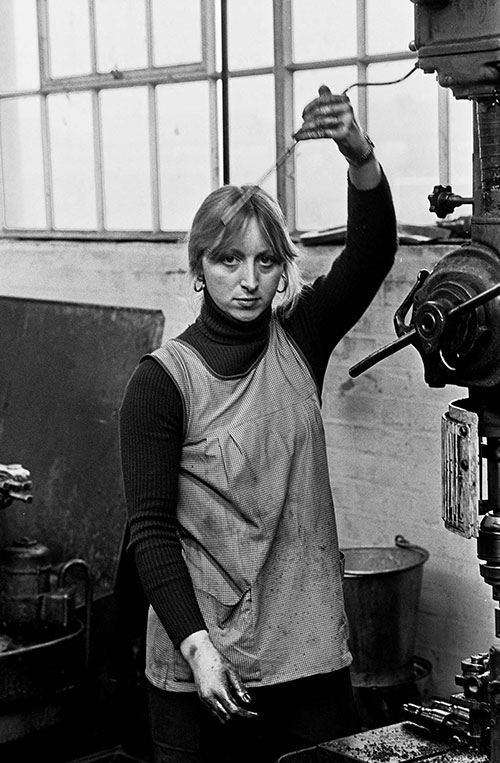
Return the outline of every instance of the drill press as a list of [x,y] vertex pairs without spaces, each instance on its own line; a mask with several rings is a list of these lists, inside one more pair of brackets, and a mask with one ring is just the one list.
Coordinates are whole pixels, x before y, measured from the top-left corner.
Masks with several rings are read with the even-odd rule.
[[[442,515],[446,528],[466,538],[476,537],[481,576],[492,588],[493,599],[500,602],[500,3],[496,0],[411,0],[415,6],[415,39],[411,46],[418,54],[418,66],[426,73],[436,72],[439,85],[451,89],[455,98],[472,100],[474,119],[473,198],[455,196],[450,186],[435,186],[429,197],[430,209],[443,218],[459,205],[472,203],[471,241],[444,256],[431,272],[420,271],[415,285],[393,317],[397,339],[354,366],[349,373],[354,377],[401,348],[412,344],[422,357],[425,381],[432,388],[450,384],[467,387],[468,397],[452,402],[442,421]],[[462,662],[462,673],[455,678],[462,690],[447,701],[436,700],[430,707],[406,705],[406,713],[416,723],[487,756],[492,763],[500,763],[500,649],[493,645],[488,654],[473,655]],[[495,611],[495,636],[500,639],[500,608]]]

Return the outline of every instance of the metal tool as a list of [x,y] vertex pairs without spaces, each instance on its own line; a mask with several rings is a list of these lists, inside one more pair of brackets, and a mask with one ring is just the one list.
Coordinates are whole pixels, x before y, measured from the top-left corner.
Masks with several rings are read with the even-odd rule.
[[32,502],[32,496],[29,492],[32,486],[30,472],[19,464],[12,464],[8,465],[0,464],[0,509],[5,508],[11,504],[13,500],[18,500],[28,503]]

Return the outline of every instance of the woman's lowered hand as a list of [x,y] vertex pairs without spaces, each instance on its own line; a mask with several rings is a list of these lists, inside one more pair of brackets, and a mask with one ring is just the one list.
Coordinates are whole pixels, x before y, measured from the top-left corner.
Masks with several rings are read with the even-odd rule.
[[248,709],[251,699],[240,677],[229,661],[223,657],[213,644],[207,631],[197,631],[184,639],[180,645],[180,651],[192,670],[197,691],[201,700],[215,717],[223,723],[235,716],[246,718],[253,718],[258,717],[256,713]]

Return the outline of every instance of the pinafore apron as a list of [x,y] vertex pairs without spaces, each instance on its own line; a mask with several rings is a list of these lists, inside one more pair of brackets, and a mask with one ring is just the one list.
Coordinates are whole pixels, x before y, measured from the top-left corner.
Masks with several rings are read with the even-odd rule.
[[[336,528],[318,393],[306,362],[276,318],[271,319],[269,345],[254,366],[243,376],[223,377],[216,375],[194,349],[179,340],[171,340],[152,354],[176,383],[183,399],[185,427],[179,477],[178,518],[181,543],[198,602],[214,645],[230,660],[247,686],[263,686],[344,668],[350,664]],[[170,641],[153,608],[149,609],[146,654],[146,676],[156,687],[174,691],[194,691],[190,667]]]

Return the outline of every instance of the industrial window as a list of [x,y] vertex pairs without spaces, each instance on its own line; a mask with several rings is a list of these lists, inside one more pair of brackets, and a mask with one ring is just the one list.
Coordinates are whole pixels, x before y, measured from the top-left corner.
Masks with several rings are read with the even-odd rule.
[[[468,102],[455,102],[431,77],[419,71],[398,84],[372,87],[367,84],[399,80],[416,62],[408,46],[413,34],[413,4],[406,0],[73,0],[0,0],[0,137],[2,234],[17,237],[174,239],[187,229],[201,199],[221,182],[258,182],[292,143],[291,133],[300,126],[302,109],[323,82],[338,93],[356,83],[348,92],[364,126],[370,133],[392,183],[399,219],[404,222],[430,222],[426,197],[436,182],[453,182],[455,192],[470,196],[471,118]],[[268,172],[263,186],[279,197],[292,230],[327,228],[345,221],[345,162],[324,140],[300,143],[275,172]]]

